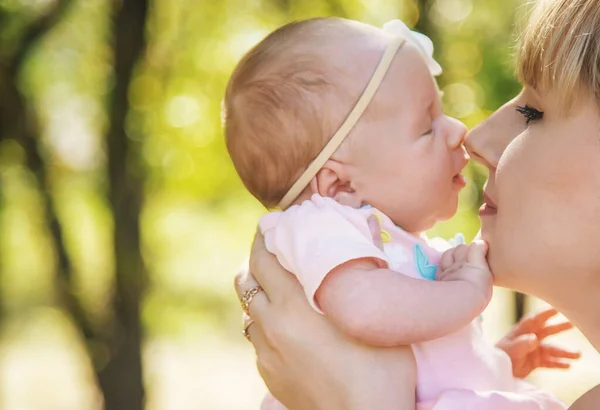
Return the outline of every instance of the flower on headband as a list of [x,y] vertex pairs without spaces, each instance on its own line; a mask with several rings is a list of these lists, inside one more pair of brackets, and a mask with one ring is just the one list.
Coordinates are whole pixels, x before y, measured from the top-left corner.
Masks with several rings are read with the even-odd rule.
[[394,36],[399,36],[404,38],[409,42],[417,47],[421,52],[425,59],[432,76],[436,76],[442,73],[442,67],[437,63],[433,57],[433,42],[426,35],[410,30],[402,20],[395,19],[384,24],[382,28],[384,32]]

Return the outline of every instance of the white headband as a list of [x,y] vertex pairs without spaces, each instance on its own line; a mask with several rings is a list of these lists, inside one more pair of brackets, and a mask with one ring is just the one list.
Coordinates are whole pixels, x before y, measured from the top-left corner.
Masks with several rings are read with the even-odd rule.
[[285,209],[297,198],[327,161],[340,146],[365,111],[377,91],[399,48],[407,41],[416,45],[426,58],[428,67],[433,76],[441,73],[441,66],[432,58],[433,48],[431,40],[426,36],[409,30],[407,26],[399,20],[394,20],[383,25],[383,31],[394,36],[390,41],[378,65],[364,91],[344,122],[316,158],[311,162],[307,168],[287,192],[278,204],[278,208]]

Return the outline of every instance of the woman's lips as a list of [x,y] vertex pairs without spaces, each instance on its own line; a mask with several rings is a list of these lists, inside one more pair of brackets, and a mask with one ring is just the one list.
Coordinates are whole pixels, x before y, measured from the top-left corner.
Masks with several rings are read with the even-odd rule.
[[497,207],[496,205],[486,193],[484,193],[484,202],[480,209],[479,210],[479,214],[480,216],[493,215],[497,214]]

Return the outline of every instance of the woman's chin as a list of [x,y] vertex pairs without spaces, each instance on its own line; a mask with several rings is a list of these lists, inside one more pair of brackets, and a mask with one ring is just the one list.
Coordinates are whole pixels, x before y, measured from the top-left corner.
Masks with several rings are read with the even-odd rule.
[[492,245],[490,243],[492,242],[493,236],[495,229],[495,222],[496,220],[495,215],[491,215],[481,216],[480,214],[481,227],[478,235],[481,239],[485,240],[491,247]]
[[494,278],[494,285],[497,286],[506,287],[505,276],[506,269],[502,265],[502,258],[496,256],[500,256],[503,253],[497,248],[497,244],[494,240],[494,225],[491,217],[481,218],[481,228],[476,237],[483,240],[488,244],[488,250],[487,259]]
[[501,265],[501,260],[495,257],[496,255],[491,246],[488,252],[487,258],[492,274],[493,274],[494,286],[505,287],[510,287],[506,280],[508,278],[503,274],[506,272],[505,268]]
[[527,275],[531,272],[523,272],[519,265],[519,267],[515,269],[515,261],[510,258],[506,258],[507,254],[512,256],[512,252],[504,247],[494,243],[493,241],[483,238],[487,242],[489,247],[488,249],[487,260],[494,279],[494,286],[512,289],[522,291],[523,281],[527,279]]

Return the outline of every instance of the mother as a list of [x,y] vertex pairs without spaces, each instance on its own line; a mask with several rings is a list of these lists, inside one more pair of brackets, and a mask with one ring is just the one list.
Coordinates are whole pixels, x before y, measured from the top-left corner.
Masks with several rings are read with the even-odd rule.
[[[482,236],[490,245],[489,258],[496,284],[540,297],[559,309],[580,329],[596,348],[600,350],[600,163],[600,0],[540,0],[522,37],[518,60],[519,75],[523,85],[523,91],[470,133],[465,143],[472,158],[489,168],[490,176],[485,189],[485,203],[481,210]],[[310,308],[299,285],[293,277],[285,272],[264,248],[262,238],[257,238],[253,246],[250,269],[254,276],[239,274],[235,285],[239,294],[255,286],[255,277],[265,291],[254,296],[249,312],[255,322],[249,329],[251,339],[257,351],[258,367],[270,390],[290,409],[396,409],[414,406],[414,391],[399,389],[398,380],[415,378],[415,369],[410,348],[375,348],[358,345],[347,339]],[[592,408],[600,399],[598,387],[578,401],[573,408]]]

